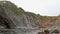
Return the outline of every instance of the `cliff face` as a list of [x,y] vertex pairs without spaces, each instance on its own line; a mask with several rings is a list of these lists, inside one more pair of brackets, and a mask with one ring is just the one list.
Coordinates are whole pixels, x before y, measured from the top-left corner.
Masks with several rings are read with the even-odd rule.
[[[5,26],[3,27],[5,28],[12,28],[25,27],[41,27],[39,26],[45,27],[49,27],[54,26],[54,22],[55,24],[57,19],[58,24],[59,22],[60,18],[59,20],[60,16],[54,16],[56,17],[52,16],[54,17],[49,16],[51,17],[47,16],[40,16],[39,14],[35,14],[30,12],[26,12],[20,7],[21,8],[17,8],[17,6],[12,3],[8,1],[4,2],[5,1],[0,1],[0,18],[1,22],[0,20],[1,26]],[[58,19],[58,17],[59,17],[59,18]],[[2,27],[1,27],[1,28],[2,28]]]
[[[12,28],[25,27],[35,27],[40,26],[41,21],[40,21],[39,17],[35,14],[34,13],[26,12],[21,8],[17,8],[16,5],[15,5],[12,3],[8,1],[5,2],[1,1],[0,2],[1,7],[0,5],[1,9],[5,10],[4,11],[0,10],[0,15],[5,16],[3,17],[1,18],[5,18],[6,17],[7,20],[11,21],[11,23],[9,22],[6,23],[11,24],[9,26]],[[5,13],[4,14],[4,15],[1,14]],[[5,14],[6,14],[7,15],[5,15]],[[3,20],[2,19],[2,21],[3,21]]]
[[0,5],[0,28],[12,28],[14,24],[12,23],[10,22],[12,22],[8,15],[6,14],[4,9],[2,5]]
[[60,16],[43,16],[42,19],[43,23],[42,21],[43,25],[41,26],[48,28],[48,27],[51,28],[57,28],[55,27],[59,28],[60,26]]

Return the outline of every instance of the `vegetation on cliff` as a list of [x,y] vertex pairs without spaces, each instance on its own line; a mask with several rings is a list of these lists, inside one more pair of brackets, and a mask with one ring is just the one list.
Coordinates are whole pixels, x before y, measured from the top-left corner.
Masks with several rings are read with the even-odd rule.
[[[26,12],[26,11],[24,11],[24,9],[21,8],[20,6],[18,9],[16,5],[8,1],[7,1],[4,3],[4,1],[0,1],[0,4],[2,7],[1,9],[3,8],[4,9],[4,11],[2,11],[3,12],[7,15],[6,17],[9,20],[13,21],[11,23],[14,23],[12,25],[10,25],[11,26],[13,25],[13,28],[14,28],[14,26],[17,28],[17,27],[23,26],[23,27],[40,27],[41,25],[42,27],[50,27],[52,25],[53,26],[58,17],[60,17],[60,16],[41,16],[40,14],[35,14],[30,12]],[[0,12],[1,14],[0,15],[2,15],[3,13],[1,13],[1,11]],[[53,24],[50,24],[50,23],[53,23]],[[7,17],[8,16],[8,18]],[[1,20],[1,19],[0,19]],[[10,24],[10,23],[9,24]],[[13,25],[14,24],[14,25]]]

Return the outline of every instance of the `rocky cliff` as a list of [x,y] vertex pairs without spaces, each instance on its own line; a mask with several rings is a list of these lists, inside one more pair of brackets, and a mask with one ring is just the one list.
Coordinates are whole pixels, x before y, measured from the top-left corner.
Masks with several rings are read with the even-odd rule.
[[[3,28],[12,28],[25,27],[42,27],[40,26],[45,27],[50,27],[54,25],[55,22],[56,24],[56,19],[58,23],[60,19],[59,20],[60,16],[52,16],[54,17],[48,16],[42,16],[38,14],[36,14],[29,12],[24,11],[21,7],[17,8],[17,6],[12,3],[8,1],[3,2],[5,1],[0,1],[0,27]],[[58,17],[59,17],[59,18],[58,19]]]
[[[4,21],[2,20],[6,21],[4,23],[6,22],[8,27],[9,26],[11,28],[26,27],[36,27],[41,25],[40,22],[41,24],[40,18],[38,17],[41,17],[33,13],[27,12],[26,12],[20,7],[21,8],[17,8],[17,6],[12,3],[8,1],[3,2],[5,1],[0,1],[0,16],[4,19],[0,19],[0,20]],[[5,19],[9,21],[7,21],[3,20]],[[3,23],[2,22],[2,24],[3,24]],[[5,25],[6,25],[6,24],[5,23]]]

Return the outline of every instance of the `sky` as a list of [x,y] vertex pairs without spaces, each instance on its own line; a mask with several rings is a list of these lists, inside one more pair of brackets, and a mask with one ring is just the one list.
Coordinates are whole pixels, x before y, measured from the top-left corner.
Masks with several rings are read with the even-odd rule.
[[45,16],[56,16],[60,14],[60,0],[8,0],[10,1],[19,7],[21,7],[26,11],[32,12],[38,14]]

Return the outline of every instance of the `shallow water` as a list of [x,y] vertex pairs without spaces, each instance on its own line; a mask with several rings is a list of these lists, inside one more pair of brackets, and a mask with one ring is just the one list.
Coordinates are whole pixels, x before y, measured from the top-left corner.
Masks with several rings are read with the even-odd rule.
[[31,30],[19,29],[0,29],[0,34],[38,34],[36,33],[40,30]]

